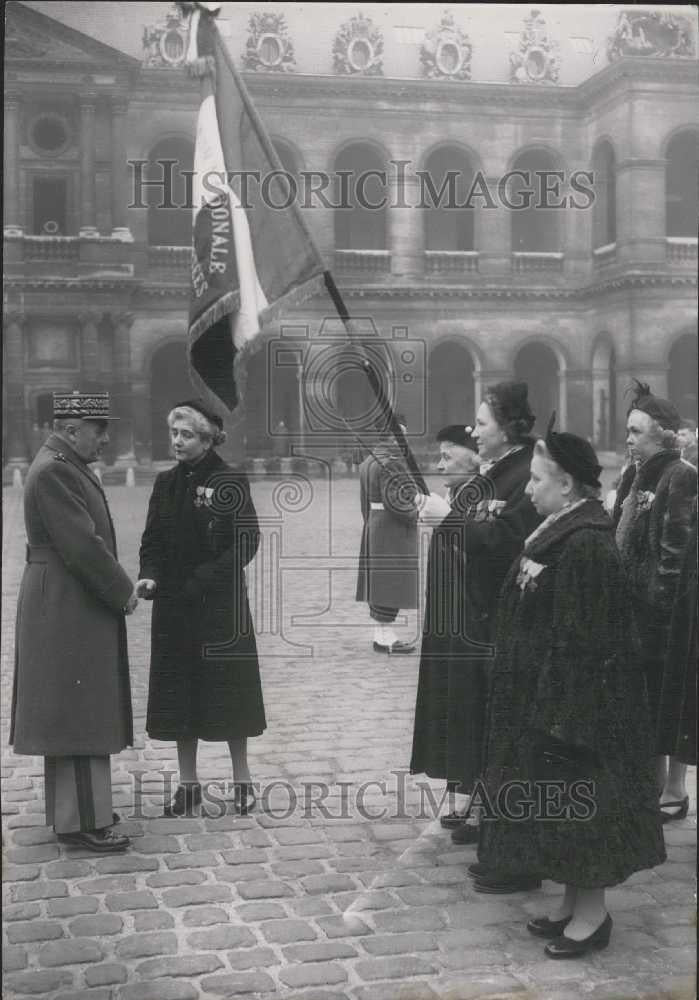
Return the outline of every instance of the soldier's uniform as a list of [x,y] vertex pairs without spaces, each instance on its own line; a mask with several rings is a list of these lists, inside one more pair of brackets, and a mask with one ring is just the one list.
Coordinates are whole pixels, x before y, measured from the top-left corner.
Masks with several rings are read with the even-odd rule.
[[363,521],[356,600],[369,603],[371,617],[376,623],[374,649],[384,652],[412,652],[414,646],[396,641],[391,631],[384,631],[396,618],[399,609],[417,608],[419,566],[418,553],[417,515],[414,501],[417,489],[398,451],[386,442],[380,442],[360,466],[360,498]]
[[[53,433],[39,450],[29,470],[24,490],[24,511],[27,540],[27,561],[21,585],[17,614],[15,667],[10,741],[16,753],[45,756],[46,821],[60,834],[100,830],[113,825],[109,755],[132,743],[133,734],[124,609],[133,592],[133,583],[118,562],[114,530],[102,485],[76,450],[60,436]],[[108,394],[55,394],[54,416],[98,420],[108,419]]]

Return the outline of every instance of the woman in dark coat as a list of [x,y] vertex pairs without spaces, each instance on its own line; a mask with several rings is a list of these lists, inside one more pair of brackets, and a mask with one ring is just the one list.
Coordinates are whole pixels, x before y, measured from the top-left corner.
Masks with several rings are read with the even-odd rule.
[[498,618],[497,653],[492,683],[485,781],[487,808],[478,855],[484,865],[503,871],[528,871],[564,884],[566,893],[556,912],[528,923],[531,933],[552,939],[545,952],[551,958],[572,957],[608,945],[612,921],[605,909],[604,890],[627,879],[634,872],[663,863],[665,854],[653,769],[650,721],[622,564],[614,540],[612,523],[598,500],[600,467],[590,443],[571,434],[556,434],[551,431],[535,448],[527,492],[545,521],[526,540],[522,556],[515,561],[504,584]]
[[[671,638],[671,621],[684,554],[690,533],[692,508],[697,492],[696,469],[681,459],[677,435],[681,422],[679,413],[671,402],[654,395],[646,384],[636,381],[635,393],[627,415],[627,442],[633,462],[624,475],[618,490],[614,512],[616,539],[629,580],[629,593],[641,639],[641,656],[647,684],[652,724],[657,734],[661,697]],[[686,764],[672,755],[667,760],[661,747],[656,747],[657,780],[663,814],[666,819],[682,818],[687,815],[689,800],[686,784]]]
[[259,543],[258,521],[245,474],[226,465],[213,449],[225,439],[221,419],[197,400],[179,404],[168,416],[171,441],[178,465],[156,477],[141,544],[139,594],[154,598],[150,679],[146,729],[152,738],[177,741],[181,783],[166,813],[184,815],[201,801],[201,787],[197,781],[196,760],[198,740],[225,741],[229,745],[236,788],[236,809],[245,813],[254,803],[247,760],[247,737],[261,735],[266,725],[253,624],[248,605],[244,568],[253,559]]
[[[697,502],[696,497],[693,506],[692,526],[681,569],[670,627],[670,637],[660,699],[658,718],[657,749],[659,753],[668,755],[683,764],[695,766],[697,762],[696,734],[697,730]],[[687,811],[689,801],[683,799],[663,804],[662,811],[668,816],[667,807],[680,807],[677,815],[683,818]]]
[[[512,560],[521,550],[524,539],[540,520],[525,493],[533,440],[528,436],[536,418],[529,407],[526,382],[503,382],[488,388],[478,411],[472,435],[477,444],[482,473],[469,484],[469,503],[462,505],[460,530],[452,535],[463,581],[447,647],[450,675],[457,676],[448,708],[449,723],[441,738],[447,744],[441,752],[448,769],[444,776],[427,770],[431,776],[443,776],[458,784],[458,791],[468,795],[481,773],[489,677],[492,665],[495,617],[499,590]],[[419,695],[416,708],[415,741],[411,768],[413,772],[431,766],[422,734],[430,730],[427,718],[440,708]],[[478,840],[477,826],[464,823],[469,809],[442,817],[442,826],[453,827],[452,839],[459,844]],[[418,497],[421,519],[444,518],[450,507],[435,493],[426,499]]]
[[[466,637],[468,632],[465,592],[466,576],[463,571],[463,527],[467,511],[479,494],[477,485],[479,464],[475,442],[470,435],[471,427],[452,425],[442,429],[436,436],[440,446],[440,460],[438,468],[447,486],[445,505],[446,516],[435,524],[430,541],[426,578],[425,608],[410,773],[424,773],[431,778],[445,779],[451,793],[458,790],[459,783],[456,779],[462,772],[461,760],[463,735],[468,726],[462,716],[468,699],[462,690],[466,677],[461,657],[456,655],[457,644],[462,644],[463,656],[474,650]],[[471,487],[475,477],[476,495]]]

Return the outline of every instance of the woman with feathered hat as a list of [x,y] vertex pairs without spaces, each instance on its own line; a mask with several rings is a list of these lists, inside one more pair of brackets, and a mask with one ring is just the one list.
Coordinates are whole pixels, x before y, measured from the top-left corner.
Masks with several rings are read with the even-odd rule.
[[[627,416],[627,442],[632,460],[620,482],[613,514],[617,542],[629,580],[631,602],[635,613],[641,641],[640,657],[647,686],[652,723],[655,731],[659,721],[659,708],[671,634],[672,613],[685,552],[691,529],[692,505],[697,493],[697,471],[681,458],[677,433],[681,427],[681,416],[671,402],[653,394],[648,385],[635,380],[634,394]],[[666,821],[685,818],[689,802],[686,786],[686,763],[670,755],[668,766],[666,734],[662,730],[656,735],[657,779],[663,816]],[[668,717],[665,713],[661,725],[667,727]]]

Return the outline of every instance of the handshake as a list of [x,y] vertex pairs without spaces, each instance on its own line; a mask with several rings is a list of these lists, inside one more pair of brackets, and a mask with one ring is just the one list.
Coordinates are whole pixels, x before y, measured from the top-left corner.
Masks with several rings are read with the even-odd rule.
[[142,579],[137,582],[134,590],[122,610],[125,615],[131,615],[137,607],[139,597],[149,601],[153,598],[156,588],[156,582],[149,579]]

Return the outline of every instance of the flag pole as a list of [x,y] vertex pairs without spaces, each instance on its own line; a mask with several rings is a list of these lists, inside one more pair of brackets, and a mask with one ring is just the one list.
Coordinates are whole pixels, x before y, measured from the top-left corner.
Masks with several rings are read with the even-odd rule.
[[374,367],[367,356],[362,344],[357,342],[351,323],[351,318],[345,303],[330,271],[326,270],[323,274],[326,288],[346,331],[350,341],[356,348],[362,357],[362,368],[374,393],[382,413],[386,415],[389,428],[397,443],[417,486],[425,495],[429,495],[430,491],[421,472],[385,391],[384,387]]
[[[200,76],[211,72],[208,63],[212,57],[199,58],[197,39],[200,19],[203,14],[218,41],[222,58],[238,89],[242,102],[268,158],[277,171],[283,172],[283,167],[271,140],[229,52],[222,40],[215,19],[221,7],[221,3],[187,2],[180,1],[178,5],[182,11],[189,15],[189,32],[186,64],[194,75]],[[351,326],[351,318],[343,299],[330,271],[324,268],[322,275],[326,289],[342,322],[349,339],[362,358],[362,366],[382,413],[386,416],[388,426],[396,441],[418,489],[429,495],[429,490],[408,443],[398,422],[384,387],[361,342],[357,341]],[[306,223],[296,204],[290,206],[296,222],[313,250],[318,261],[322,266],[322,259]]]

